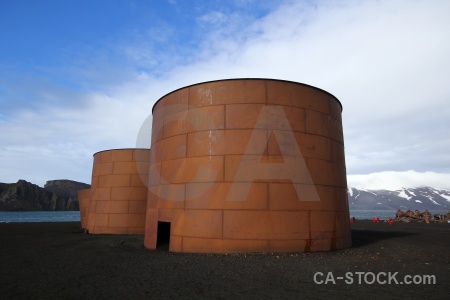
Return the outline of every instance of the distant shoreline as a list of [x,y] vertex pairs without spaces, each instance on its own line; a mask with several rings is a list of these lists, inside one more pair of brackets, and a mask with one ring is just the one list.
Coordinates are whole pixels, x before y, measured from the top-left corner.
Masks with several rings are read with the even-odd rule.
[[[21,222],[25,223],[34,222],[75,222],[80,221],[80,211],[8,211],[0,211],[0,223],[17,223]],[[385,220],[389,218],[395,218],[395,210],[350,210],[349,217],[354,217],[358,220],[370,220],[375,217],[377,217],[381,220]],[[429,211],[433,214],[440,213],[446,213],[446,211]]]

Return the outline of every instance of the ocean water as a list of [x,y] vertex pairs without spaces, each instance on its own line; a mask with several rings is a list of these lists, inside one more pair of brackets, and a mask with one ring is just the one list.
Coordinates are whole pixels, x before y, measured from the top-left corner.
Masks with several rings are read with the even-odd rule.
[[381,220],[385,220],[389,218],[395,218],[395,215],[396,211],[394,210],[350,210],[350,217],[355,217],[356,220],[363,220],[365,219],[372,220],[372,218],[377,217]]
[[43,211],[21,212],[9,212],[0,211],[0,223],[21,222],[73,222],[80,221],[80,211]]
[[[80,211],[40,211],[38,212],[0,212],[0,223],[21,222],[75,222],[80,221]],[[395,219],[395,210],[350,210],[350,217],[354,217],[358,220],[366,219],[370,220],[375,217],[377,217],[381,220],[385,220],[390,217]],[[448,211],[430,211],[431,215],[438,213],[445,213]]]

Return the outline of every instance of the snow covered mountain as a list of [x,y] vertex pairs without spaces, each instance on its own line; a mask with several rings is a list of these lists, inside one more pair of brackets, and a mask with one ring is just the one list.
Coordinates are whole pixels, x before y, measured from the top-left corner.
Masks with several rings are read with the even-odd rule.
[[413,210],[417,209],[421,211],[426,209],[434,211],[448,211],[450,208],[450,190],[435,189],[430,187],[408,188],[403,188],[399,190],[392,191],[388,190],[371,190],[354,188],[348,187],[348,199],[350,209],[357,210],[395,210],[399,209],[406,210],[408,209]]

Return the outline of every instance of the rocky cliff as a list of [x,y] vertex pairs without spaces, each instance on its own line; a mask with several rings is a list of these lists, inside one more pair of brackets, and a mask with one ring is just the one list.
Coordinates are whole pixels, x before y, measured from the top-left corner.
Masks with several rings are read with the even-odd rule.
[[89,189],[91,185],[83,183],[70,180],[53,180],[51,181],[47,181],[45,185],[44,184],[44,189],[48,191],[56,194],[59,196],[64,197],[71,198],[77,201],[78,201],[78,191],[84,189]]
[[16,183],[0,183],[0,211],[54,211],[75,210],[79,210],[77,191],[81,189],[86,189],[90,188],[90,185],[70,180],[60,180],[48,181],[43,188],[24,180],[20,180]]

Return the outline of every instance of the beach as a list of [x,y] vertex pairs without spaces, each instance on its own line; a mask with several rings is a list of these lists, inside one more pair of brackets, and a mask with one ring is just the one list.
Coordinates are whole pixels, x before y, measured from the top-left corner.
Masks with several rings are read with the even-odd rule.
[[[82,298],[115,299],[151,299],[155,298],[178,299],[208,298],[231,299],[257,298],[270,299],[314,299],[327,297],[369,299],[384,297],[390,299],[402,297],[440,299],[446,299],[450,291],[450,224],[400,223],[373,223],[367,220],[357,221],[351,224],[353,247],[335,252],[300,253],[230,254],[226,255],[169,253],[167,244],[154,251],[149,251],[143,248],[143,235],[100,235],[84,234],[78,222],[52,223],[0,223],[0,299],[78,299]],[[421,275],[433,275],[436,284],[414,284],[413,279],[417,282],[432,279]]]

